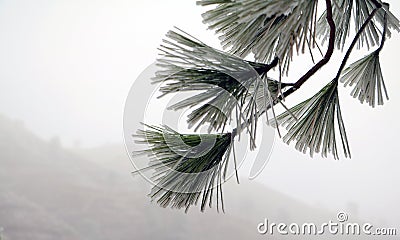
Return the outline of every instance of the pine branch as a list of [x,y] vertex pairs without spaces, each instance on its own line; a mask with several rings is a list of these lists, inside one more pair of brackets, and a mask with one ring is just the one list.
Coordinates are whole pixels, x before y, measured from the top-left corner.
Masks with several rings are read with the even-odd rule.
[[[304,75],[295,83],[293,87],[284,92],[281,96],[278,97],[278,100],[281,100],[287,97],[296,91],[316,73],[320,69],[327,63],[328,63],[333,53],[336,34],[335,32],[336,30],[335,24],[333,20],[332,10],[332,6],[331,1],[326,1],[327,10],[327,21],[330,27],[329,42],[327,51],[323,59],[315,65]],[[376,8],[371,13],[357,33],[352,42],[344,58],[340,67],[337,75],[334,79],[338,79],[343,69],[346,64],[348,59],[363,31],[372,19],[376,13],[382,6],[378,4]],[[280,101],[276,101],[275,104],[276,104]],[[261,115],[262,113],[258,114]]]
[[[335,123],[335,118],[338,125],[344,151],[346,157],[350,157],[350,151],[342,117],[339,102],[337,90],[337,85],[339,77],[354,47],[365,29],[376,13],[383,5],[378,5],[370,15],[361,27],[354,38],[342,62],[337,75],[327,87],[330,89],[325,91],[326,87],[311,98],[289,110],[300,120],[296,120],[286,112],[278,117],[281,123],[285,121],[288,125],[288,134],[284,136],[284,141],[289,144],[291,140],[296,140],[296,149],[304,152],[309,149],[311,157],[314,152],[319,152],[322,144],[322,156],[326,157],[328,152],[332,152],[335,159],[338,159],[334,129]],[[381,81],[381,75],[377,74],[377,85],[380,86]],[[360,93],[356,91],[363,100],[364,92]],[[374,94],[371,99],[367,99],[367,101],[374,101]],[[334,36],[330,42],[330,47],[334,41]],[[379,90],[379,103],[382,98]],[[383,45],[385,37],[383,36],[381,47]],[[300,86],[305,82],[300,81]],[[331,14],[327,11],[327,17]],[[290,93],[291,88],[286,92]],[[385,22],[385,30],[386,28],[386,20]]]
[[[135,143],[142,144],[148,144],[149,148],[135,153],[135,155],[148,155],[151,160],[147,169],[154,169],[152,180],[156,183],[149,196],[162,207],[183,208],[187,212],[191,206],[196,205],[200,199],[201,202],[201,211],[204,211],[207,205],[211,207],[214,202],[216,202],[218,211],[220,201],[222,212],[224,208],[222,193],[222,184],[226,180],[227,168],[229,161],[229,156],[234,143],[230,133],[216,134],[180,134],[167,126],[159,127],[145,125],[146,130],[138,130],[138,134],[133,136],[138,139]],[[236,170],[236,161],[235,163],[235,172]],[[137,171],[142,171],[145,169],[141,169]]]
[[[268,96],[276,96],[281,88],[287,86],[273,87],[263,87],[263,81],[265,74],[280,63],[277,57],[269,64],[246,61],[233,55],[222,52],[210,47],[179,29],[176,31],[169,31],[161,46],[162,58],[157,60],[157,64],[160,68],[153,79],[153,83],[163,83],[160,89],[162,93],[161,97],[167,94],[188,91],[200,91],[200,93],[182,100],[168,108],[175,110],[186,108],[196,108],[188,117],[189,128],[194,127],[195,131],[206,123],[210,123],[208,131],[223,131],[232,117],[240,128],[240,122],[249,120],[249,124],[244,129],[250,134],[250,146],[254,150],[255,144],[257,118],[254,117],[259,109],[257,101],[261,89],[266,92]],[[267,81],[272,83],[276,85],[276,81]],[[269,99],[268,102],[272,102],[276,99]],[[236,116],[232,114],[236,110]]]
[[[222,183],[224,182],[231,152],[234,148],[234,139],[245,129],[250,137],[250,148],[255,149],[255,139],[258,119],[263,114],[272,109],[274,117],[272,125],[276,127],[283,124],[288,131],[282,140],[287,143],[296,142],[296,149],[312,156],[316,153],[321,153],[324,158],[331,153],[335,159],[339,159],[336,128],[338,128],[345,157],[351,157],[349,145],[340,107],[338,92],[338,81],[343,72],[342,81],[347,85],[356,85],[351,94],[375,107],[375,94],[378,95],[378,104],[383,104],[382,90],[387,94],[380,67],[379,54],[382,50],[386,40],[390,35],[390,29],[400,30],[400,24],[396,17],[389,11],[389,5],[378,0],[338,0],[333,7],[331,0],[326,0],[326,10],[323,15],[328,27],[318,32],[328,39],[328,47],[322,59],[311,68],[294,83],[283,83],[267,77],[267,73],[279,64],[279,73],[287,71],[294,51],[303,52],[308,47],[312,57],[312,47],[318,46],[315,39],[317,0],[284,1],[276,0],[267,1],[249,0],[199,0],[198,5],[217,5],[216,8],[203,14],[204,20],[221,35],[222,44],[239,57],[216,50],[182,31],[170,31],[160,48],[164,57],[157,62],[161,70],[157,72],[153,82],[165,84],[161,87],[162,95],[184,91],[200,91],[200,93],[174,104],[171,108],[175,110],[183,108],[196,108],[189,116],[188,122],[190,127],[196,125],[195,130],[206,123],[210,124],[209,133],[212,129],[222,133],[194,134],[181,134],[166,126],[158,127],[145,125],[146,130],[139,130],[137,143],[148,144],[149,148],[136,154],[147,154],[151,160],[147,169],[155,170],[152,178],[156,183],[149,196],[163,207],[182,208],[186,210],[201,201],[201,212],[216,201],[218,211],[220,202],[223,211]],[[342,61],[335,78],[313,96],[289,110],[281,101],[296,91],[330,61],[336,46],[343,49],[349,30],[351,14],[355,10],[354,20],[357,31]],[[374,52],[344,69],[355,46],[379,44],[379,32],[375,23],[383,24],[383,32],[379,47]],[[224,133],[225,126],[232,116],[235,112],[237,127],[230,133]],[[254,53],[256,61],[272,61],[268,64],[248,61],[240,59],[250,53]],[[275,118],[274,105],[282,104],[287,111]],[[236,176],[238,181],[236,159],[234,159]],[[290,89],[282,92],[285,87]]]
[[[219,116],[230,114],[232,108],[219,108],[209,103],[213,101],[220,101],[222,107],[231,100],[227,99],[223,98],[219,91],[223,89],[231,94],[237,102],[242,103],[243,113],[246,117],[254,116],[256,108],[252,108],[252,104],[246,107],[243,103],[248,102],[260,105],[260,93],[271,92],[272,96],[277,96],[279,89],[291,85],[278,82],[268,77],[268,91],[263,83],[256,83],[263,78],[267,78],[265,74],[278,64],[280,59],[276,58],[269,64],[250,62],[215,50],[187,34],[179,32],[170,31],[161,48],[164,58],[158,59],[158,66],[161,68],[153,79],[153,83],[167,83],[160,88],[163,95],[182,91],[204,90],[209,91],[184,100],[172,106],[173,109],[194,106],[204,101],[211,100],[194,111],[189,115],[189,123],[200,121],[199,125],[204,124],[204,119],[216,120],[213,126],[217,129],[228,120],[219,118],[214,111],[218,110]],[[225,179],[230,152],[233,147],[233,134],[229,133],[217,134],[180,134],[166,126],[160,127],[146,126],[147,130],[139,130],[135,137],[140,139],[136,143],[149,145],[149,148],[136,154],[147,154],[151,160],[148,167],[137,171],[142,171],[146,169],[154,170],[153,179],[156,183],[150,195],[159,205],[165,207],[182,208],[186,211],[201,200],[201,211],[205,210],[206,205],[211,206],[215,199],[217,203],[217,211],[220,203],[223,211],[222,184]],[[233,77],[244,71],[249,71],[245,75],[246,79],[238,80]],[[255,133],[256,126],[248,128],[251,135]],[[207,144],[206,148],[198,148],[203,144]],[[236,171],[236,158],[234,160]],[[257,117],[252,119],[257,122]],[[216,198],[212,198],[216,192]]]
[[340,67],[335,78],[335,79],[339,79],[341,73],[346,65],[349,58],[356,44],[361,36],[363,32],[370,22],[377,12],[382,6],[382,4],[377,4],[375,9],[373,10],[364,23],[358,31],[352,42],[343,59]]
[[[287,97],[295,92],[317,72],[325,65],[329,62],[334,51],[335,42],[336,28],[335,24],[333,20],[332,9],[332,4],[330,0],[326,0],[326,9],[327,15],[326,19],[330,27],[329,44],[326,52],[322,60],[321,60],[316,64],[305,74],[297,81],[293,84],[293,86],[286,91],[281,94],[270,106],[257,113],[257,118],[264,114],[268,109],[282,101],[286,97]],[[234,137],[238,132],[237,129],[234,129],[233,133]],[[246,126],[249,123],[245,122],[240,125]]]
[[372,107],[375,107],[376,101],[378,105],[384,105],[383,96],[384,91],[387,100],[389,99],[385,84],[384,82],[379,59],[379,55],[384,46],[386,40],[387,28],[388,28],[387,21],[387,14],[385,11],[384,19],[384,23],[382,36],[381,43],[378,49],[373,52],[365,57],[352,64],[345,70],[343,75],[341,81],[345,83],[345,86],[349,85],[350,86],[355,85],[355,86],[351,93],[352,96],[359,99],[361,103],[366,102]]
[[279,100],[281,100],[295,92],[317,72],[324,66],[329,62],[334,51],[334,47],[336,34],[336,28],[335,24],[333,20],[332,9],[332,5],[330,0],[326,0],[327,16],[327,21],[330,27],[329,42],[327,50],[324,57],[296,82],[295,82],[294,86],[289,89],[282,94],[279,98]]

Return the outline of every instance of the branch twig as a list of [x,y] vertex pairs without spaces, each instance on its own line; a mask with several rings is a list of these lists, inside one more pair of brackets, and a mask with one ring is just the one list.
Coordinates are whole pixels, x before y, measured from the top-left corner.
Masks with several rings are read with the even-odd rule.
[[[344,59],[343,59],[340,67],[335,78],[337,80],[338,80],[343,70],[346,65],[349,58],[355,46],[361,35],[372,19],[375,15],[378,10],[382,7],[382,3],[381,5],[378,1],[378,4],[376,4],[376,8],[372,11],[366,20],[358,31],[345,55]],[[383,35],[383,39],[385,38]]]
[[[272,105],[276,105],[277,103],[297,90],[311,77],[319,70],[328,63],[334,51],[335,43],[336,27],[333,19],[332,6],[331,0],[326,0],[327,16],[327,20],[330,28],[330,32],[328,48],[324,57],[296,82],[294,83],[293,87],[292,87],[280,95],[277,100],[272,103]],[[257,117],[261,116],[267,109],[267,105],[266,108],[259,113]],[[233,137],[237,136],[237,127],[233,131]],[[248,124],[247,122],[243,124],[244,126]]]
[[328,48],[326,53],[322,60],[321,60],[315,65],[304,75],[295,83],[293,87],[284,92],[280,98],[284,98],[288,96],[297,90],[312,76],[326,64],[328,63],[334,51],[335,38],[336,32],[336,28],[335,24],[333,20],[332,11],[332,5],[330,0],[326,0],[327,14],[327,20],[330,27],[330,32]]

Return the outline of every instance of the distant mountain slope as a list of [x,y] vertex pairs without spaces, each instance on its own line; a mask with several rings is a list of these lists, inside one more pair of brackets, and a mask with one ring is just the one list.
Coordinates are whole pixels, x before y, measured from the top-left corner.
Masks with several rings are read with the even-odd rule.
[[58,239],[66,240],[73,239],[78,239],[82,237],[79,234],[67,224],[38,205],[13,193],[1,191],[0,197],[1,195],[0,208],[1,224],[4,224],[6,232],[2,239],[34,239],[53,240],[56,235]]
[[[208,214],[186,215],[180,212],[163,209],[150,204],[146,196],[149,186],[139,178],[132,180],[128,169],[122,173],[109,170],[94,161],[88,161],[69,150],[64,149],[59,145],[41,140],[24,128],[23,124],[0,117],[0,227],[4,228],[4,236],[8,239],[34,240],[39,239],[150,239],[156,238],[167,239],[186,239],[194,229],[202,229],[207,226],[208,231],[214,235],[224,235],[228,237],[243,237],[254,231],[241,226],[243,222],[226,219],[218,223],[212,221],[217,214],[213,213]],[[236,224],[241,233],[230,233],[229,229]],[[203,239],[204,234],[200,234],[197,239]]]
[[[0,228],[4,228],[4,239],[20,240],[75,239],[93,240],[126,239],[169,239],[173,240],[188,239],[266,239],[268,236],[260,236],[256,231],[257,224],[267,217],[277,221],[289,222],[290,220],[303,221],[328,221],[333,218],[332,214],[313,208],[257,183],[245,181],[239,185],[231,181],[224,186],[227,214],[219,214],[212,208],[201,214],[196,206],[187,214],[177,210],[163,209],[151,203],[146,196],[151,186],[140,177],[132,178],[130,173],[132,169],[122,146],[112,146],[86,150],[77,150],[65,149],[56,142],[47,142],[38,138],[19,123],[0,116]],[[278,236],[271,237],[267,239],[291,239]]]

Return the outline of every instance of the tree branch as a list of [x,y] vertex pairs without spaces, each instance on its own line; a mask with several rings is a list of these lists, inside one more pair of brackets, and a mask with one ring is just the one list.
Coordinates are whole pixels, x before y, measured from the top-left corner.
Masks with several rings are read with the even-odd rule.
[[[274,101],[272,105],[276,105],[277,103],[297,90],[311,77],[319,70],[328,63],[334,51],[335,45],[336,27],[333,19],[332,6],[331,0],[326,0],[327,16],[326,18],[328,22],[330,29],[329,41],[328,48],[324,57],[296,82],[294,83],[292,87],[280,95],[277,100]],[[261,111],[262,112],[257,113],[257,117],[259,117],[269,108],[265,107],[267,108]],[[235,128],[232,135],[234,138],[237,134],[237,128]],[[248,122],[242,124],[245,128]]]
[[[378,10],[382,7],[382,6],[383,5],[378,2],[376,5],[376,7],[370,14],[366,20],[358,31],[345,55],[344,59],[343,59],[340,67],[335,78],[337,80],[338,80],[343,70],[346,65],[349,58],[355,46],[361,35],[372,19],[375,15]],[[385,38],[384,35],[383,38]],[[377,1],[372,1],[375,2]]]
[[273,61],[269,64],[267,64],[265,68],[264,67],[263,72],[267,72],[278,65],[279,61],[279,58],[277,57],[275,57]]
[[[319,70],[328,63],[334,51],[335,44],[336,28],[335,24],[333,20],[332,9],[332,5],[330,0],[326,0],[327,14],[327,20],[330,27],[330,32],[328,48],[326,52],[324,57],[296,82],[294,83],[292,87],[283,93],[274,101],[272,105],[275,105],[281,101],[286,97],[290,95],[296,91],[306,82]],[[378,10],[384,6],[376,0],[370,0],[376,7],[370,14],[366,20],[358,31],[351,44],[342,62],[338,72],[335,78],[337,81],[339,78],[341,73],[346,65],[351,53],[355,46],[362,33],[368,25],[375,15]],[[257,117],[259,117],[267,111],[271,106],[269,107],[257,113]],[[381,45],[378,50],[380,51],[383,47],[386,37],[383,35]],[[232,135],[234,138],[237,134],[237,127],[233,131]],[[248,125],[248,122],[242,124],[242,129]],[[384,29],[384,34],[386,33],[386,25]]]
[[382,6],[382,4],[377,0],[370,0],[376,7],[377,8],[381,8]]
[[286,97],[288,96],[297,90],[312,76],[325,65],[328,63],[334,51],[335,43],[336,28],[335,24],[333,20],[332,11],[332,5],[330,0],[326,0],[327,13],[327,17],[326,17],[330,28],[330,32],[328,48],[326,53],[322,60],[321,60],[315,65],[304,75],[295,83],[293,87],[284,92],[279,98],[279,100],[281,100]]

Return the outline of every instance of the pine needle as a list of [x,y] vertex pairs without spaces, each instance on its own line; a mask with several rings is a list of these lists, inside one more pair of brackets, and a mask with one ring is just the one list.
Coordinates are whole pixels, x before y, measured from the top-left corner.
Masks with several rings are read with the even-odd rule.
[[358,98],[361,103],[367,102],[371,107],[375,107],[377,103],[377,105],[384,105],[384,96],[389,101],[387,90],[384,82],[379,59],[379,51],[376,51],[350,65],[343,73],[341,80],[341,82],[344,82],[345,86],[354,86],[351,94],[354,98]]
[[[164,83],[160,89],[162,93],[161,97],[167,94],[189,91],[200,91],[195,95],[182,100],[169,107],[169,109],[177,110],[185,108],[194,108],[192,112],[188,117],[188,121],[189,127],[196,130],[205,124],[209,124],[209,132],[223,130],[230,120],[234,117],[238,126],[249,117],[251,122],[245,127],[250,135],[251,145],[253,149],[255,146],[255,142],[257,118],[251,118],[260,108],[257,104],[257,92],[253,91],[263,82],[259,75],[265,73],[271,69],[270,65],[246,61],[230,54],[224,53],[207,45],[180,30],[178,31],[169,31],[160,48],[162,54],[162,58],[158,59],[157,64],[160,68],[153,79],[154,83]],[[238,114],[233,114],[236,109],[240,111]]]
[[294,52],[300,53],[304,53],[304,47],[299,47],[307,45],[310,49],[314,47],[315,18],[317,9],[317,0],[300,0],[296,1],[288,0],[277,0],[261,1],[257,0],[225,1],[211,1],[208,0],[196,2],[200,5],[206,5],[215,4],[215,8],[204,13],[203,18],[205,23],[209,24],[209,28],[214,30],[219,35],[223,46],[236,55],[244,57],[251,53],[253,53],[257,61],[265,62],[269,62],[277,56],[281,61],[283,65],[283,71],[287,73]]
[[[206,205],[212,206],[213,196],[213,191],[216,187],[218,195],[216,200],[222,202],[222,185],[225,180],[226,172],[221,177],[221,173],[227,166],[233,143],[231,133],[215,134],[181,134],[166,126],[160,127],[145,125],[146,130],[139,130],[135,137],[139,139],[138,143],[150,145],[148,149],[135,153],[138,154],[145,154],[150,157],[149,168],[154,170],[152,181],[156,182],[149,196],[161,206],[188,210],[191,206],[196,205],[198,200],[201,199],[201,211],[205,210]],[[236,164],[235,159],[235,171],[237,171]]]
[[288,132],[283,138],[284,142],[288,144],[295,140],[296,144],[296,149],[304,153],[309,151],[311,158],[316,153],[321,153],[322,157],[327,157],[328,153],[331,153],[335,159],[339,159],[336,140],[335,130],[335,126],[339,127],[339,131],[341,138],[345,157],[351,157],[349,146],[340,108],[337,87],[337,82],[335,79],[312,97],[290,109],[290,112],[294,114],[299,120],[294,119],[289,112],[285,112],[277,117],[278,120],[281,125],[285,126]]
[[[354,30],[357,32],[361,27],[372,11],[376,7],[371,1],[359,0],[336,0],[332,10],[333,12],[333,16],[336,27],[336,42],[337,48],[343,50],[347,38],[350,34],[351,24],[354,23]],[[379,36],[381,32],[378,28],[379,25],[383,26],[385,22],[385,12],[387,15],[388,25],[387,36],[391,37],[391,30],[399,32],[400,30],[400,22],[389,10],[387,6],[383,3],[383,7],[376,14],[372,21],[363,32],[358,41],[358,47],[360,48],[365,45],[369,48],[379,44]],[[318,27],[317,34],[325,41],[328,39],[329,27],[326,21],[326,11],[321,16],[318,22]]]

